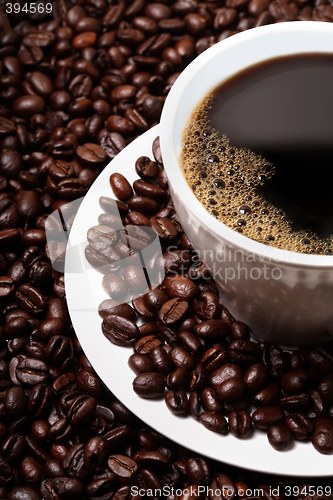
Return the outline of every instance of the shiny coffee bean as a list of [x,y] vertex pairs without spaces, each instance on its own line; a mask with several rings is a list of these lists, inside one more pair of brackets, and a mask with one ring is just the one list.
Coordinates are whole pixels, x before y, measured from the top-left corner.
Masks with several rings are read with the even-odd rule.
[[162,396],[164,392],[165,384],[163,376],[161,374],[152,372],[147,372],[138,375],[134,380],[133,385],[134,392],[140,396],[146,398],[157,398]]

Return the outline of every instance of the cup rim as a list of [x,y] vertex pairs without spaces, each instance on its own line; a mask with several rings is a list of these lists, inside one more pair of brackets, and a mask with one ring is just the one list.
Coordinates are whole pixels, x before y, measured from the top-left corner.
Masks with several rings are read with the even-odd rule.
[[[233,230],[210,214],[195,196],[186,181],[181,170],[175,151],[173,137],[173,131],[179,102],[188,84],[203,67],[218,55],[255,38],[264,38],[272,33],[300,33],[304,34],[308,33],[325,34],[333,35],[333,25],[327,22],[309,21],[292,21],[253,28],[234,35],[212,46],[195,58],[181,73],[173,85],[167,97],[162,111],[160,125],[160,142],[162,155],[171,190],[177,194],[186,201],[187,209],[193,213],[212,232],[219,237],[223,236],[226,243],[243,251],[259,257],[283,264],[299,267],[308,267],[321,268],[327,270],[333,267],[333,255],[316,255],[300,253],[275,247],[258,242]],[[296,51],[295,53],[310,53],[307,51]],[[178,169],[172,169],[170,165],[177,165]]]

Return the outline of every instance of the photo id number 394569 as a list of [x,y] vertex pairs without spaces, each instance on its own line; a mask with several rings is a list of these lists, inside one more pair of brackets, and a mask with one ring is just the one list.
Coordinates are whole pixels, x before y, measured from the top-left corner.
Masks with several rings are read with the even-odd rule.
[[41,3],[17,3],[9,2],[5,4],[6,10],[4,11],[8,14],[14,13],[18,15],[21,11],[27,14],[33,14],[37,13],[41,14],[46,12],[49,15],[52,11],[52,3],[45,3],[47,4]]
[[284,487],[284,492],[285,496],[290,497],[308,496],[312,498],[313,496],[320,497],[331,498],[332,493],[333,491],[331,485],[322,486],[318,485],[314,486],[304,485],[305,486],[299,485],[289,486],[289,485]]

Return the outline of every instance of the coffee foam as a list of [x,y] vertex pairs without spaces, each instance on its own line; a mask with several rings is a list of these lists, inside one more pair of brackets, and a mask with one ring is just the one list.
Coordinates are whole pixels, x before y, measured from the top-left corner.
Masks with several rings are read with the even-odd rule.
[[215,96],[213,92],[198,106],[188,122],[183,134],[182,143],[181,163],[186,180],[197,198],[209,213],[229,227],[249,238],[264,244],[291,251],[310,254],[331,254],[333,249],[333,238],[321,239],[315,234],[309,231],[293,231],[292,222],[282,210],[268,202],[256,188],[264,185],[265,181],[274,175],[274,165],[266,161],[264,157],[247,149],[233,147],[226,136],[223,136],[209,124],[208,112],[212,105]]

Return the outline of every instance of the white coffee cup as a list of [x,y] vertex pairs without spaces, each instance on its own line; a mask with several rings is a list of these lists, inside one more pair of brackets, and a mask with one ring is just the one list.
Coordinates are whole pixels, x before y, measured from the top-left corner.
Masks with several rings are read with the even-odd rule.
[[189,117],[206,95],[224,81],[245,68],[265,60],[289,54],[314,53],[333,53],[333,24],[317,22],[287,22],[256,28],[233,36],[215,45],[200,55],[182,72],[169,93],[161,116],[160,135],[162,155],[175,207],[185,231],[202,260],[211,272],[220,290],[220,299],[235,318],[248,324],[255,337],[285,346],[307,346],[331,340],[333,335],[333,256],[309,255],[283,250],[261,244],[234,231],[209,214],[190,189],[183,175],[180,164],[181,138]]

